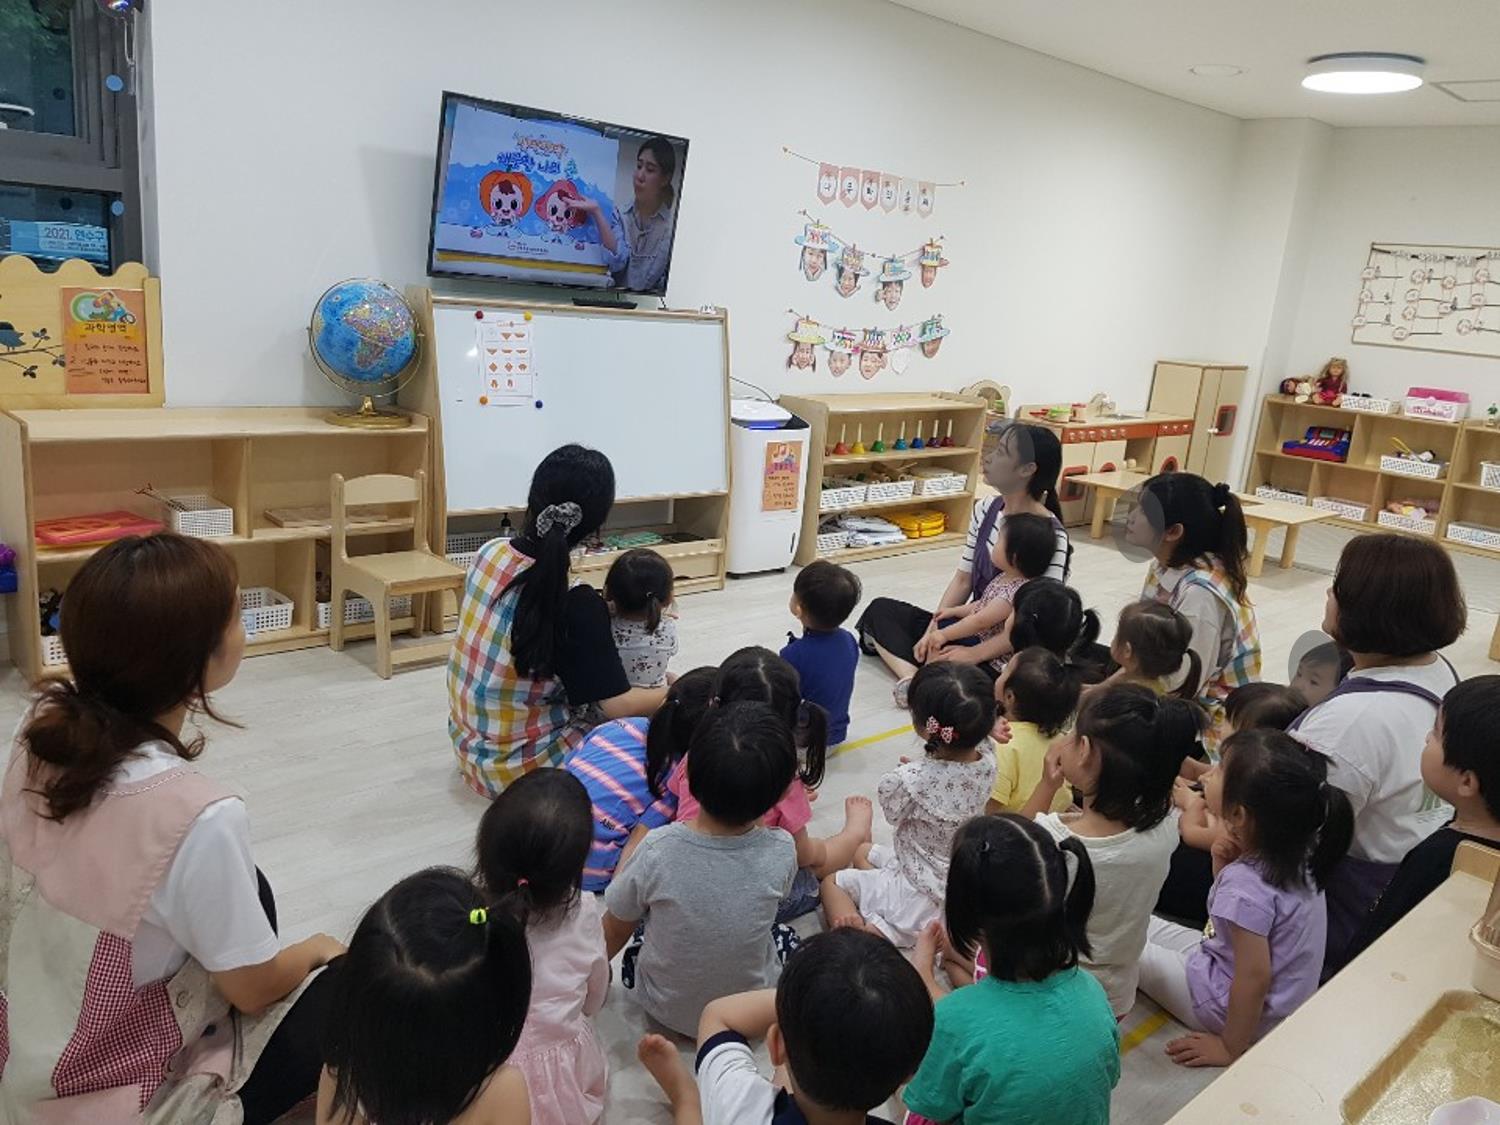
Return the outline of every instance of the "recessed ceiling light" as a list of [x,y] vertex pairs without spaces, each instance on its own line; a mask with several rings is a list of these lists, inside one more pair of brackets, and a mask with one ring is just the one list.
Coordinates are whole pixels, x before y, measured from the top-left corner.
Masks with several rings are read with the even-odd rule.
[[1425,61],[1419,57],[1405,54],[1374,52],[1344,52],[1317,56],[1308,60],[1308,71],[1301,84],[1305,88],[1319,92],[1346,94],[1377,94],[1409,91],[1423,85],[1421,73]]
[[1190,72],[1196,76],[1214,78],[1227,78],[1239,76],[1245,72],[1245,68],[1234,64],[1220,63],[1197,64],[1189,67]]

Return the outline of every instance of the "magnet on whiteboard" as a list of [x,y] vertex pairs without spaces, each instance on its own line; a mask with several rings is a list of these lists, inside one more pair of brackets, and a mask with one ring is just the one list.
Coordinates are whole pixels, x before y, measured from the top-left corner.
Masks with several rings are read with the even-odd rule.
[[543,408],[543,402],[539,399],[534,401],[534,407],[539,410]]
[[489,400],[487,396],[481,396],[479,397],[478,401],[480,405],[488,405]]
[[484,314],[482,310],[476,310],[474,314],[475,319],[481,321],[484,319]]
[[532,313],[528,311],[523,314],[523,320],[528,321],[528,322],[532,320]]

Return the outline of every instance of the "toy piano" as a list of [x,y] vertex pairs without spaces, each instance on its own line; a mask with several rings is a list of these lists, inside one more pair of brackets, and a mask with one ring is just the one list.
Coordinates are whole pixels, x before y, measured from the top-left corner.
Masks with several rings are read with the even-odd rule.
[[1286,455],[1331,462],[1346,462],[1349,453],[1351,430],[1317,426],[1309,426],[1301,440],[1290,440],[1282,443],[1282,450]]
[[36,521],[35,536],[39,546],[50,548],[71,548],[105,544],[132,535],[149,535],[163,530],[163,524],[129,511],[121,510],[109,512]]

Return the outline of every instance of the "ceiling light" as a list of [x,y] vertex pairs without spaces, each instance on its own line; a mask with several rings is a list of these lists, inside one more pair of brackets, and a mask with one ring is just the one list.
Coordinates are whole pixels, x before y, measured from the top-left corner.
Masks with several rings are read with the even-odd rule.
[[1217,78],[1229,78],[1239,76],[1245,72],[1245,68],[1234,64],[1220,63],[1206,63],[1189,66],[1190,73],[1200,77]]
[[1346,94],[1377,94],[1409,91],[1423,85],[1421,71],[1425,60],[1411,55],[1375,52],[1346,52],[1316,56],[1308,60],[1308,71],[1301,84],[1305,88],[1319,92]]

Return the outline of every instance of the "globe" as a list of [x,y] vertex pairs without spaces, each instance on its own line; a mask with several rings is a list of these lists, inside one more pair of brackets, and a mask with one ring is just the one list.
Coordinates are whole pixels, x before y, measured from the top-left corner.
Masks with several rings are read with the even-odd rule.
[[414,370],[420,342],[415,315],[403,296],[389,285],[375,279],[359,278],[342,281],[330,287],[318,300],[310,317],[309,338],[314,360],[327,377],[338,386],[362,396],[363,404],[357,413],[332,415],[329,420],[344,424],[405,425],[405,416],[375,411],[370,396],[393,394]]

